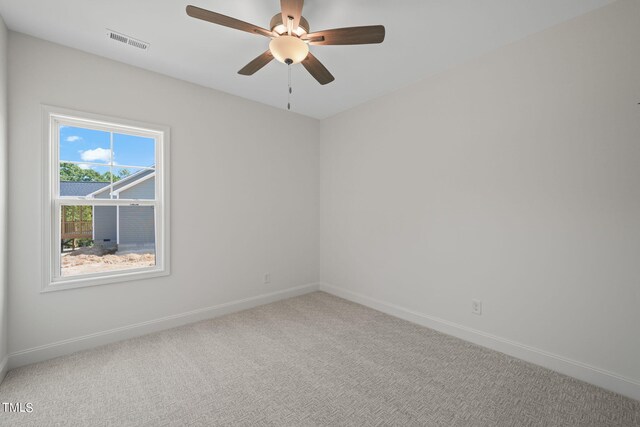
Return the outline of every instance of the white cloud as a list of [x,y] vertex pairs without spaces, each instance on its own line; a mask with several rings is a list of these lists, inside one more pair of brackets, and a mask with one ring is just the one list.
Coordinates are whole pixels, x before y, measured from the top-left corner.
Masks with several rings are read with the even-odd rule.
[[92,168],[91,165],[85,164],[78,164],[78,166],[80,169],[87,170]]
[[97,161],[110,162],[111,158],[111,152],[109,149],[97,148],[92,150],[80,151],[80,156],[83,161],[90,162]]
[[66,138],[66,141],[69,142],[74,142],[82,140],[84,138],[77,136],[73,135]]

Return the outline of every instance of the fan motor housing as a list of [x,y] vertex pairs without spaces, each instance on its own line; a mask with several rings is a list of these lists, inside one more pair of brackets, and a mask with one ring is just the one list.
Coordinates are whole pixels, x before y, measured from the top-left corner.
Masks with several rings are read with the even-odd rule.
[[[270,23],[270,27],[271,31],[275,31],[281,34],[286,32],[286,25],[282,21],[282,14],[278,13],[272,17]],[[301,16],[299,24],[299,28],[302,29],[304,34],[308,34],[310,31],[310,27],[308,22],[305,18]],[[282,24],[282,31],[277,31],[276,28]],[[296,35],[300,36],[303,34],[298,34]]]

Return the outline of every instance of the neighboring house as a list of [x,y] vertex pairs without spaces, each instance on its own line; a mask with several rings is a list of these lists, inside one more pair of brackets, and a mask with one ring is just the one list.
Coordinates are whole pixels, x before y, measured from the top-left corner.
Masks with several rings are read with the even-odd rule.
[[[82,214],[73,216],[78,220],[73,222],[63,223],[62,240],[81,238],[92,238],[95,244],[112,247],[117,245],[118,250],[142,250],[153,249],[155,245],[154,214],[153,206],[92,206],[92,219],[90,223],[82,218]],[[122,179],[114,183],[112,193],[116,198],[129,199],[153,199],[155,190],[155,170],[144,170]],[[97,199],[110,197],[110,182],[76,182],[62,181],[60,185],[61,196],[83,196]]]

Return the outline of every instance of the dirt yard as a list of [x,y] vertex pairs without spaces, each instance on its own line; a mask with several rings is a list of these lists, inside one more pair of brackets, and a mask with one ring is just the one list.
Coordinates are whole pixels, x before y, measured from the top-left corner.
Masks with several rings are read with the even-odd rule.
[[148,253],[108,254],[102,256],[84,253],[71,253],[62,255],[61,264],[62,276],[70,276],[119,270],[149,267],[155,265],[155,255]]

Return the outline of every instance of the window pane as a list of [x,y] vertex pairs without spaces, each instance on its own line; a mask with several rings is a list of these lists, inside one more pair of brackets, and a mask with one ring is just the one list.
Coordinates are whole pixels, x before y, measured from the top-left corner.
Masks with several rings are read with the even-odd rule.
[[155,164],[155,140],[151,138],[114,133],[113,138],[114,160],[119,165],[146,167],[153,167]]
[[84,197],[89,195],[106,187],[110,184],[110,166],[79,165],[71,163],[60,163],[59,173],[60,179],[59,195],[63,197]]
[[111,148],[110,133],[108,132],[69,126],[60,126],[59,137],[59,149],[61,162],[67,161],[78,162],[82,164],[89,163],[100,163],[107,164],[111,162]]
[[61,276],[65,277],[134,269],[155,267],[155,223],[153,206],[61,206]]
[[[155,197],[155,170],[114,167],[96,167],[92,169],[101,173],[98,181],[69,182],[61,179],[60,186],[60,196],[90,196],[97,199],[136,199],[153,200]],[[111,178],[114,184],[111,187]]]

